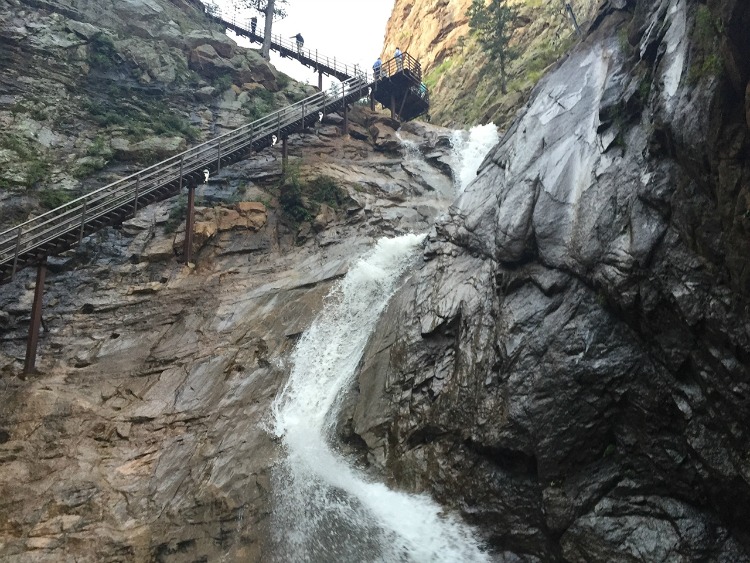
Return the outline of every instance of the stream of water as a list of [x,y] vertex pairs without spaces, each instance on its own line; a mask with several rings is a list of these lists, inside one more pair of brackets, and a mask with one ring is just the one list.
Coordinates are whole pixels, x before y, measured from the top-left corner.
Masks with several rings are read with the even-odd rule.
[[[473,530],[457,516],[446,512],[427,495],[409,494],[392,490],[357,469],[331,446],[331,436],[344,393],[351,383],[365,346],[381,313],[398,287],[403,273],[418,256],[425,235],[410,234],[401,237],[380,239],[372,250],[349,269],[347,274],[328,296],[323,311],[299,340],[292,354],[290,379],[273,403],[273,432],[283,440],[287,457],[274,470],[275,503],[272,524],[277,536],[274,540],[274,559],[279,562],[361,563],[427,562],[434,563],[481,562],[489,560]],[[476,152],[470,136],[461,150]],[[480,136],[481,142],[488,143],[488,135]],[[485,145],[482,159],[490,147]]]
[[475,177],[478,169],[490,149],[499,143],[499,134],[496,126],[491,123],[486,125],[476,126],[467,132],[462,130],[454,131],[451,140],[456,160],[454,168],[455,183],[457,191],[462,192]]

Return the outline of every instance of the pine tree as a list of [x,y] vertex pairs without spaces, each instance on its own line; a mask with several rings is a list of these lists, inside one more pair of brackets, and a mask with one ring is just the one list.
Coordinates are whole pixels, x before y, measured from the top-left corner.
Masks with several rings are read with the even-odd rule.
[[497,62],[499,68],[501,80],[501,87],[503,94],[507,94],[507,68],[510,62],[519,56],[519,52],[510,45],[511,39],[516,29],[519,15],[518,8],[508,4],[508,0],[474,0],[467,13],[470,28],[477,36],[480,43],[491,59]]

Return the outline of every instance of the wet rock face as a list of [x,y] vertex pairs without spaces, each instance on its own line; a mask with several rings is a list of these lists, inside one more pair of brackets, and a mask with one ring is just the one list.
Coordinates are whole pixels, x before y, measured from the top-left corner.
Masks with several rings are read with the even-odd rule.
[[[306,86],[278,79],[280,75],[256,51],[241,48],[220,29],[206,19],[201,1],[172,2],[160,0],[48,2],[40,1],[0,0],[0,66],[4,73],[0,86],[0,125],[4,133],[0,145],[0,231],[54,206],[48,199],[72,199],[103,185],[126,170],[134,171],[243,124],[288,102],[308,95]],[[276,93],[272,104],[268,91]]]
[[725,18],[727,32],[715,36],[716,46],[733,62],[731,71],[719,76],[694,70],[704,55],[695,37],[706,7],[683,0],[609,3],[586,42],[542,82],[525,110],[486,161],[478,176],[432,233],[423,266],[396,297],[381,322],[363,362],[356,406],[351,409],[354,430],[367,442],[370,461],[407,489],[426,490],[460,511],[482,531],[492,549],[509,557],[574,561],[677,560],[750,561],[750,465],[748,461],[750,401],[750,331],[746,261],[748,254],[748,175],[745,89],[750,72],[747,39],[734,31],[750,14],[746,4],[730,1],[713,4],[708,16]]
[[[425,231],[453,197],[453,183],[440,162],[451,162],[448,131],[424,124],[403,132],[430,160],[400,152],[385,155],[371,143],[339,136],[337,125],[322,125],[319,131],[290,136],[288,150],[302,180],[328,176],[345,195],[339,205],[321,205],[309,222],[290,226],[275,198],[281,174],[281,147],[266,149],[231,167],[197,189],[196,232],[192,267],[182,265],[183,232],[166,229],[179,205],[178,198],[147,207],[119,229],[108,229],[86,239],[80,248],[52,261],[47,278],[37,375],[20,378],[33,290],[33,271],[23,270],[15,282],[0,289],[0,560],[59,561],[73,557],[83,561],[212,561],[263,562],[273,560],[269,525],[272,497],[271,470],[283,452],[265,429],[272,399],[285,380],[288,352],[319,310],[331,286],[380,236]],[[363,126],[373,116],[352,112]]]

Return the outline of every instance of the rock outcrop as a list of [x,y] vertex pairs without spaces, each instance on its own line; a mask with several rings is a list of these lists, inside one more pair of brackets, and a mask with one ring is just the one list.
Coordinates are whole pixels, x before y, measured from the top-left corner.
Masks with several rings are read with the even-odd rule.
[[750,186],[746,89],[750,74],[750,44],[743,30],[750,17],[748,4],[735,0],[704,4],[686,0],[607,2],[585,42],[537,86],[527,106],[486,160],[476,179],[432,232],[423,267],[393,300],[364,359],[350,424],[367,444],[369,460],[407,490],[428,491],[483,529],[488,545],[501,561],[750,561],[750,460],[750,353],[749,280],[747,272]]
[[93,1],[87,0],[0,0],[0,126],[4,132],[0,142],[0,231],[26,219],[30,213],[40,213],[103,185],[113,178],[175,154],[186,147],[230,130],[301,97],[312,89],[293,82],[272,68],[255,50],[241,48],[205,16],[203,4],[197,0],[174,2],[166,0]]
[[[750,429],[749,218],[750,8],[740,0],[613,0],[603,3],[585,40],[540,83],[472,183],[443,216],[439,214],[453,190],[448,131],[419,122],[402,127],[354,106],[351,137],[340,139],[341,118],[329,115],[313,129],[290,138],[292,175],[282,187],[278,145],[226,169],[200,189],[193,264],[183,265],[180,199],[144,209],[136,219],[88,238],[80,249],[50,260],[38,373],[23,379],[21,371],[33,291],[32,271],[0,290],[0,558],[16,561],[197,561],[266,561],[274,557],[269,525],[273,493],[269,471],[282,452],[263,428],[271,400],[284,381],[287,354],[350,263],[380,235],[431,230],[422,263],[392,300],[369,345],[338,428],[348,450],[399,489],[428,493],[477,527],[497,561],[750,561]],[[92,128],[78,126],[103,110],[102,99],[129,100],[140,124],[143,99],[162,94],[205,134],[230,127],[278,102],[279,75],[216,33],[190,30],[187,14],[201,11],[192,1],[130,0],[113,3],[2,0],[0,119],[10,134],[0,147],[5,182],[19,191],[48,166],[58,190],[86,184],[39,155],[53,154],[87,172],[120,155],[171,139],[178,151],[181,136],[151,129],[127,139],[123,123],[99,124],[126,143],[105,144]],[[403,50],[447,53],[460,35],[456,27],[429,24],[435,40],[397,42]],[[34,198],[3,197],[3,221],[29,212]],[[396,1],[395,17],[429,19],[416,3]],[[324,179],[325,198],[292,190]],[[455,80],[470,96],[485,96],[476,81]],[[436,14],[461,14],[451,2],[432,3]],[[128,96],[98,88],[126,82]],[[20,63],[42,61],[27,80]],[[409,158],[406,142],[416,143],[423,158]],[[101,175],[130,169],[122,160]],[[289,97],[301,94],[299,86],[287,85]],[[187,97],[171,98],[172,85]],[[448,47],[431,46],[445,36]],[[191,71],[206,74],[191,83]]]
[[[566,1],[539,2],[528,0],[518,0],[511,2],[519,11],[520,16],[515,23],[511,48],[520,56],[510,62],[508,70],[509,82],[507,95],[503,93],[496,78],[499,71],[495,62],[486,55],[470,32],[467,14],[472,0],[448,0],[437,2],[426,0],[396,0],[386,31],[383,60],[391,59],[397,46],[420,61],[430,92],[432,122],[451,127],[465,127],[492,121],[502,127],[508,124],[526,100],[531,89],[546,69],[558,61],[578,39],[571,17],[565,8]],[[585,29],[595,14],[600,3],[595,0],[579,0],[571,3],[577,23]],[[414,34],[408,30],[420,30]]]
[[[269,561],[273,556],[268,522],[272,504],[271,468],[282,452],[265,428],[271,401],[286,378],[285,359],[300,333],[308,326],[335,280],[380,236],[426,230],[453,197],[453,182],[444,165],[452,161],[447,130],[414,123],[400,132],[430,158],[406,157],[403,145],[393,153],[375,149],[373,142],[341,137],[337,125],[323,123],[318,130],[289,138],[290,164],[302,183],[325,176],[340,196],[336,203],[308,204],[310,219],[299,224],[290,218],[278,198],[282,156],[279,145],[228,168],[198,190],[194,266],[181,265],[183,232],[170,230],[181,209],[179,198],[146,208],[119,229],[109,229],[87,238],[82,247],[50,262],[38,363],[40,373],[20,379],[34,273],[24,270],[15,283],[0,287],[0,559],[19,562],[58,561],[74,558],[81,561]],[[375,118],[360,108],[349,117],[365,131]]]

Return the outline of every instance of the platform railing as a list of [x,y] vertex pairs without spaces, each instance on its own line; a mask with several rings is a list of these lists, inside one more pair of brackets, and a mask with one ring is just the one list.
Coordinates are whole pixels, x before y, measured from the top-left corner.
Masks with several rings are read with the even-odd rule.
[[[339,76],[352,77],[363,73],[360,65],[343,62],[335,57],[330,57],[319,53],[317,49],[313,50],[303,46],[298,48],[295,38],[288,38],[272,33],[271,40],[271,48],[282,53],[292,52],[321,68],[328,74],[334,74]],[[223,16],[221,10],[207,14],[215,21],[230,28],[236,33],[249,37],[256,42],[263,43],[264,36],[262,32],[252,31],[251,26],[234,14],[230,16]]]
[[404,70],[408,71],[412,80],[418,83],[422,83],[422,73],[421,64],[413,57],[407,53],[403,53],[400,59],[398,57],[394,57],[382,63],[381,72],[381,77],[390,77]]

